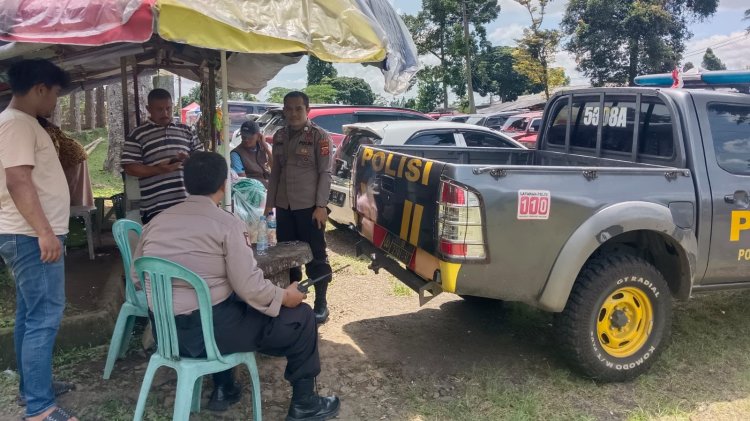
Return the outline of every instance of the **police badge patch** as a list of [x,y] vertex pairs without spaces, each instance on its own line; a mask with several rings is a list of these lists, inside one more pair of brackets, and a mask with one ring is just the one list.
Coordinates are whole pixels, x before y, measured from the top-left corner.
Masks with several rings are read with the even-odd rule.
[[324,138],[319,141],[320,156],[328,156],[330,152],[330,147],[328,138]]

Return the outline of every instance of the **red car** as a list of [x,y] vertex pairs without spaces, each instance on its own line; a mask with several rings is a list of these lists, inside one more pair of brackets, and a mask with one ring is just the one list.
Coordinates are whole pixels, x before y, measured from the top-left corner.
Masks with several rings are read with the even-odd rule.
[[522,144],[529,149],[535,149],[538,133],[541,127],[543,112],[537,111],[535,112],[529,112],[515,115],[508,118],[500,131]]
[[[407,120],[433,120],[425,114],[410,109],[370,106],[326,105],[311,105],[308,117],[312,122],[329,132],[333,143],[338,148],[344,138],[342,125],[380,121]],[[285,125],[281,107],[269,110],[255,121],[261,126],[264,138],[269,144],[273,144],[273,136],[277,130]]]

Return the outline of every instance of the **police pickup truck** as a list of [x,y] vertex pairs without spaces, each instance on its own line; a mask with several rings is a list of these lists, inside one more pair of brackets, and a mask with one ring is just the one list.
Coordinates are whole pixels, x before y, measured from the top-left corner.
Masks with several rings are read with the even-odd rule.
[[357,246],[358,252],[373,259],[372,268],[384,268],[419,293],[421,303],[443,291],[466,296],[522,302],[556,314],[555,321],[561,349],[581,374],[603,381],[626,381],[650,368],[669,340],[672,298],[687,299],[695,292],[750,287],[750,95],[746,94],[749,72],[709,72],[685,80],[685,87],[711,86],[734,89],[671,89],[670,75],[641,77],[642,88],[593,88],[557,93],[547,104],[536,150],[489,148],[439,148],[400,146],[362,146],[357,153],[352,185],[357,230],[364,239]]

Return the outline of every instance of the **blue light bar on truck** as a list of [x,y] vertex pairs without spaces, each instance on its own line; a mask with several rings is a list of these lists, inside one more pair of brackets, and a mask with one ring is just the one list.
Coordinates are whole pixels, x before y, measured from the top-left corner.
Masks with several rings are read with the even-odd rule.
[[[741,91],[746,92],[750,86],[750,71],[711,71],[702,73],[683,73],[681,76],[684,84],[684,88],[715,88],[724,87],[735,88]],[[650,87],[671,87],[674,82],[673,75],[669,73],[638,76],[635,79],[635,84],[639,86]]]

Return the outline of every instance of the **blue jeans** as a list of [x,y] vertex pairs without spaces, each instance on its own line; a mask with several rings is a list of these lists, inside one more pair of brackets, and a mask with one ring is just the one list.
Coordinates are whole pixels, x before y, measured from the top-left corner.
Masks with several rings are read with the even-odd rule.
[[[15,351],[20,378],[20,393],[27,399],[26,416],[36,416],[55,405],[55,398],[52,385],[52,361],[53,349],[65,306],[65,290],[64,257],[53,263],[42,263],[38,238],[24,235],[0,234],[0,255],[12,272],[16,287],[16,315],[14,335]],[[63,245],[66,236],[58,236]]]

